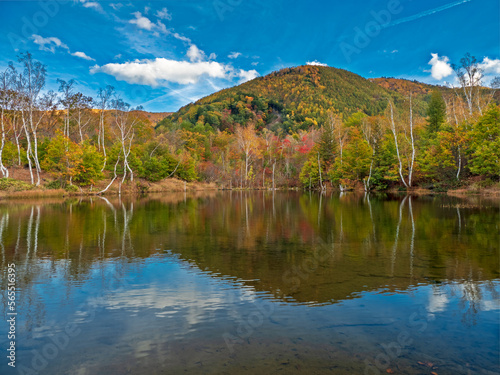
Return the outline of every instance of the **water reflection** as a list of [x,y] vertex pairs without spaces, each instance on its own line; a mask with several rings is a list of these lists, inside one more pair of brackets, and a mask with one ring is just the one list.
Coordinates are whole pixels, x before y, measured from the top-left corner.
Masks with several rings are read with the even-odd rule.
[[[85,280],[93,267],[109,258],[147,258],[158,252],[160,248],[167,248],[184,260],[214,274],[238,278],[261,291],[270,292],[274,297],[301,303],[322,303],[345,299],[354,294],[379,288],[404,289],[414,284],[456,280],[468,283],[467,295],[476,296],[470,283],[498,278],[499,255],[497,238],[499,213],[496,208],[469,203],[466,209],[460,208],[464,203],[458,199],[409,197],[389,199],[351,194],[331,195],[250,193],[239,192],[220,195],[185,199],[184,195],[124,201],[104,198],[36,204],[4,204],[0,209],[0,241],[3,270],[7,262],[16,261],[23,276],[23,287],[29,288],[39,273],[47,272],[41,265],[40,258],[55,266],[54,262],[62,259],[68,281]],[[314,272],[299,271],[310,263],[314,253],[319,251],[330,252],[316,266]],[[300,288],[283,277],[290,269],[300,281]]]
[[[424,334],[451,336],[446,327],[450,323],[487,347],[498,348],[497,337],[490,331],[500,311],[498,225],[500,216],[496,204],[478,199],[464,200],[446,197],[392,197],[345,193],[334,194],[247,192],[210,193],[196,195],[173,194],[136,199],[98,198],[26,202],[4,202],[0,206],[0,248],[2,252],[2,274],[6,276],[8,264],[14,262],[17,267],[18,308],[21,312],[21,354],[29,363],[31,353],[49,333],[64,332],[64,326],[56,322],[92,322],[67,351],[68,361],[79,357],[81,349],[105,347],[118,358],[132,357],[146,361],[152,368],[165,361],[165,355],[182,370],[180,347],[193,355],[191,339],[201,340],[214,358],[201,360],[211,363],[220,373],[230,362],[238,372],[247,360],[244,350],[228,353],[221,333],[233,331],[260,304],[274,306],[272,316],[266,316],[244,341],[246,352],[269,347],[277,362],[272,364],[273,371],[295,362],[282,360],[277,339],[291,335],[286,350],[312,350],[325,354],[307,365],[332,362],[327,352],[339,352],[350,359],[336,370],[348,373],[362,369],[363,358],[370,358],[379,344],[404,327],[414,307],[423,305],[425,318],[435,329]],[[85,361],[70,370],[102,372],[106,363],[110,373],[126,373],[119,361],[109,364],[109,358],[97,351],[92,358],[92,365]],[[69,362],[47,363],[47,373],[68,373]],[[400,365],[408,373],[417,373],[415,355]],[[463,355],[456,346],[441,354],[444,359]],[[483,356],[479,366],[493,369],[491,353]],[[424,352],[426,339],[415,339],[414,353]],[[235,361],[216,360],[213,353],[224,353]],[[6,316],[6,293],[2,292],[2,307]],[[5,292],[7,277],[2,277],[1,289]],[[298,361],[294,371],[306,364]]]

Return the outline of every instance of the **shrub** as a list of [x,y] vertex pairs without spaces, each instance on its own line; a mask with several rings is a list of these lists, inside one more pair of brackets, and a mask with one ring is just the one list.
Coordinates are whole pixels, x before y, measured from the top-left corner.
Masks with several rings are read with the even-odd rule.
[[62,188],[62,185],[60,180],[53,180],[53,181],[46,183],[45,186],[47,189],[58,189]]
[[66,186],[65,190],[68,192],[79,192],[79,188],[75,185],[69,185],[67,186]]
[[25,182],[17,180],[10,178],[0,178],[0,190],[3,191],[19,191],[30,190],[34,188],[34,186]]

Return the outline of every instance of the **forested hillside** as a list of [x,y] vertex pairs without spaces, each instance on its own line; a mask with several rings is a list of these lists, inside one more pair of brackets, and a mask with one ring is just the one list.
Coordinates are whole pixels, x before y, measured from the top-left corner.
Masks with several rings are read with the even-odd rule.
[[[178,123],[183,129],[200,129],[201,124],[207,125],[216,130],[228,130],[233,131],[236,124],[244,125],[251,120],[259,130],[266,127],[273,131],[281,130],[285,132],[304,130],[323,124],[328,117],[328,111],[334,111],[346,119],[354,113],[359,112],[369,115],[380,115],[388,105],[387,97],[398,103],[404,102],[404,96],[409,90],[403,92],[366,79],[349,71],[328,67],[307,65],[293,68],[287,68],[253,80],[232,88],[219,91],[181,109],[169,118],[164,120],[160,125],[167,126]],[[420,114],[424,114],[428,91],[415,90],[415,108]]]
[[77,191],[105,192],[112,185],[140,186],[145,191],[149,183],[175,177],[183,180],[212,182],[223,188],[278,188],[295,187],[315,189],[337,188],[342,190],[428,187],[440,191],[474,182],[483,186],[498,184],[500,172],[500,113],[496,89],[500,80],[495,80],[490,88],[483,85],[477,61],[466,54],[455,71],[461,86],[454,88],[437,87],[413,81],[385,78],[369,80],[344,70],[320,66],[304,66],[284,69],[208,96],[184,107],[172,114],[151,114],[125,103],[111,86],[99,89],[93,99],[79,92],[75,81],[58,80],[58,93],[45,90],[46,66],[28,54],[20,54],[17,64],[12,64],[0,74],[1,135],[0,172],[3,178],[0,188],[12,186],[12,171],[25,171],[29,176],[26,186],[61,187]]

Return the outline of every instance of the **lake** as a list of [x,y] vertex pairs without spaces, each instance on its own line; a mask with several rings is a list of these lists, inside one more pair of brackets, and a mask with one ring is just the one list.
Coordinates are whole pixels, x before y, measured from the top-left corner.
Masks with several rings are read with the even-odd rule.
[[[194,194],[177,193],[140,197],[2,201],[0,205],[0,242],[3,272],[1,294],[4,318],[0,324],[1,374],[300,374],[499,374],[500,291],[499,200],[474,197],[464,199],[441,196],[401,196],[288,192],[213,192]],[[15,316],[15,369],[8,366],[9,333],[11,316]],[[15,310],[8,310],[9,280],[16,285]]]

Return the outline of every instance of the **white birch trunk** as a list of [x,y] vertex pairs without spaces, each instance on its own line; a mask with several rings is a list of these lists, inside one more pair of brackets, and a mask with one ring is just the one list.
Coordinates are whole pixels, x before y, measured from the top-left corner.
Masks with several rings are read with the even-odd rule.
[[399,150],[399,146],[398,141],[397,132],[394,120],[393,107],[392,103],[393,102],[389,101],[390,106],[391,120],[391,130],[393,134],[395,142],[395,144],[397,155],[399,166],[399,173],[401,180],[406,188],[408,186],[404,178],[402,173],[403,167],[401,158]]

